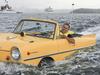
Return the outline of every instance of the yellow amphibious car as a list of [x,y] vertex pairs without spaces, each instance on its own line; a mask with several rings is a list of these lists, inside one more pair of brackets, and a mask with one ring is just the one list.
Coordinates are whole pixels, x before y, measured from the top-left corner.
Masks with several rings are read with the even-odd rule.
[[[44,66],[53,65],[54,61],[58,61],[63,60],[65,57],[69,57],[70,56],[79,49],[82,48],[92,46],[96,44],[96,38],[95,34],[84,35],[80,36],[76,36],[72,38],[72,37],[67,39],[60,36],[60,26],[58,22],[50,20],[38,19],[37,19],[31,18],[33,19],[22,19],[16,27],[13,32],[14,33],[0,33],[0,61],[5,62],[23,63],[24,64],[38,65],[40,67]],[[71,43],[73,40],[74,44]]]

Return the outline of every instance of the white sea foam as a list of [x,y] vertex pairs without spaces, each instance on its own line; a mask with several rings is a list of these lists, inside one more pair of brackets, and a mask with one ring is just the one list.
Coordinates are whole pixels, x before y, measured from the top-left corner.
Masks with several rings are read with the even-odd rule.
[[80,33],[85,35],[88,34],[96,34],[96,37],[97,43],[100,42],[100,41],[97,40],[100,40],[100,25],[98,25],[98,26],[90,28]]

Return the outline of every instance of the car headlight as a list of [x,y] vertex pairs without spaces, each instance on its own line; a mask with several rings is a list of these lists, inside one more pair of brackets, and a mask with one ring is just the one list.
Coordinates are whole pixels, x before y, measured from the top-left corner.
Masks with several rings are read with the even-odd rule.
[[18,48],[12,48],[11,55],[14,60],[19,60],[20,58],[20,52]]

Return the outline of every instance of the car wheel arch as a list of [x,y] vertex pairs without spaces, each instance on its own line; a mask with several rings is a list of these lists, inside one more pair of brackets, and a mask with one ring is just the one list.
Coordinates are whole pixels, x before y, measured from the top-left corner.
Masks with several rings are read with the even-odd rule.
[[38,65],[38,67],[41,67],[41,64],[43,60],[48,60],[54,62],[55,60],[51,57],[43,57],[40,61]]

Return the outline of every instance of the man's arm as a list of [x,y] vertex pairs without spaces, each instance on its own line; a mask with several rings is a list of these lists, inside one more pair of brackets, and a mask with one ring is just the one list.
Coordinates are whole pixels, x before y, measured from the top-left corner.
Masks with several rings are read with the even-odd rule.
[[64,39],[69,40],[67,41],[71,44],[75,44],[75,39],[73,38],[71,38],[65,35],[62,35],[62,38],[66,38]]

